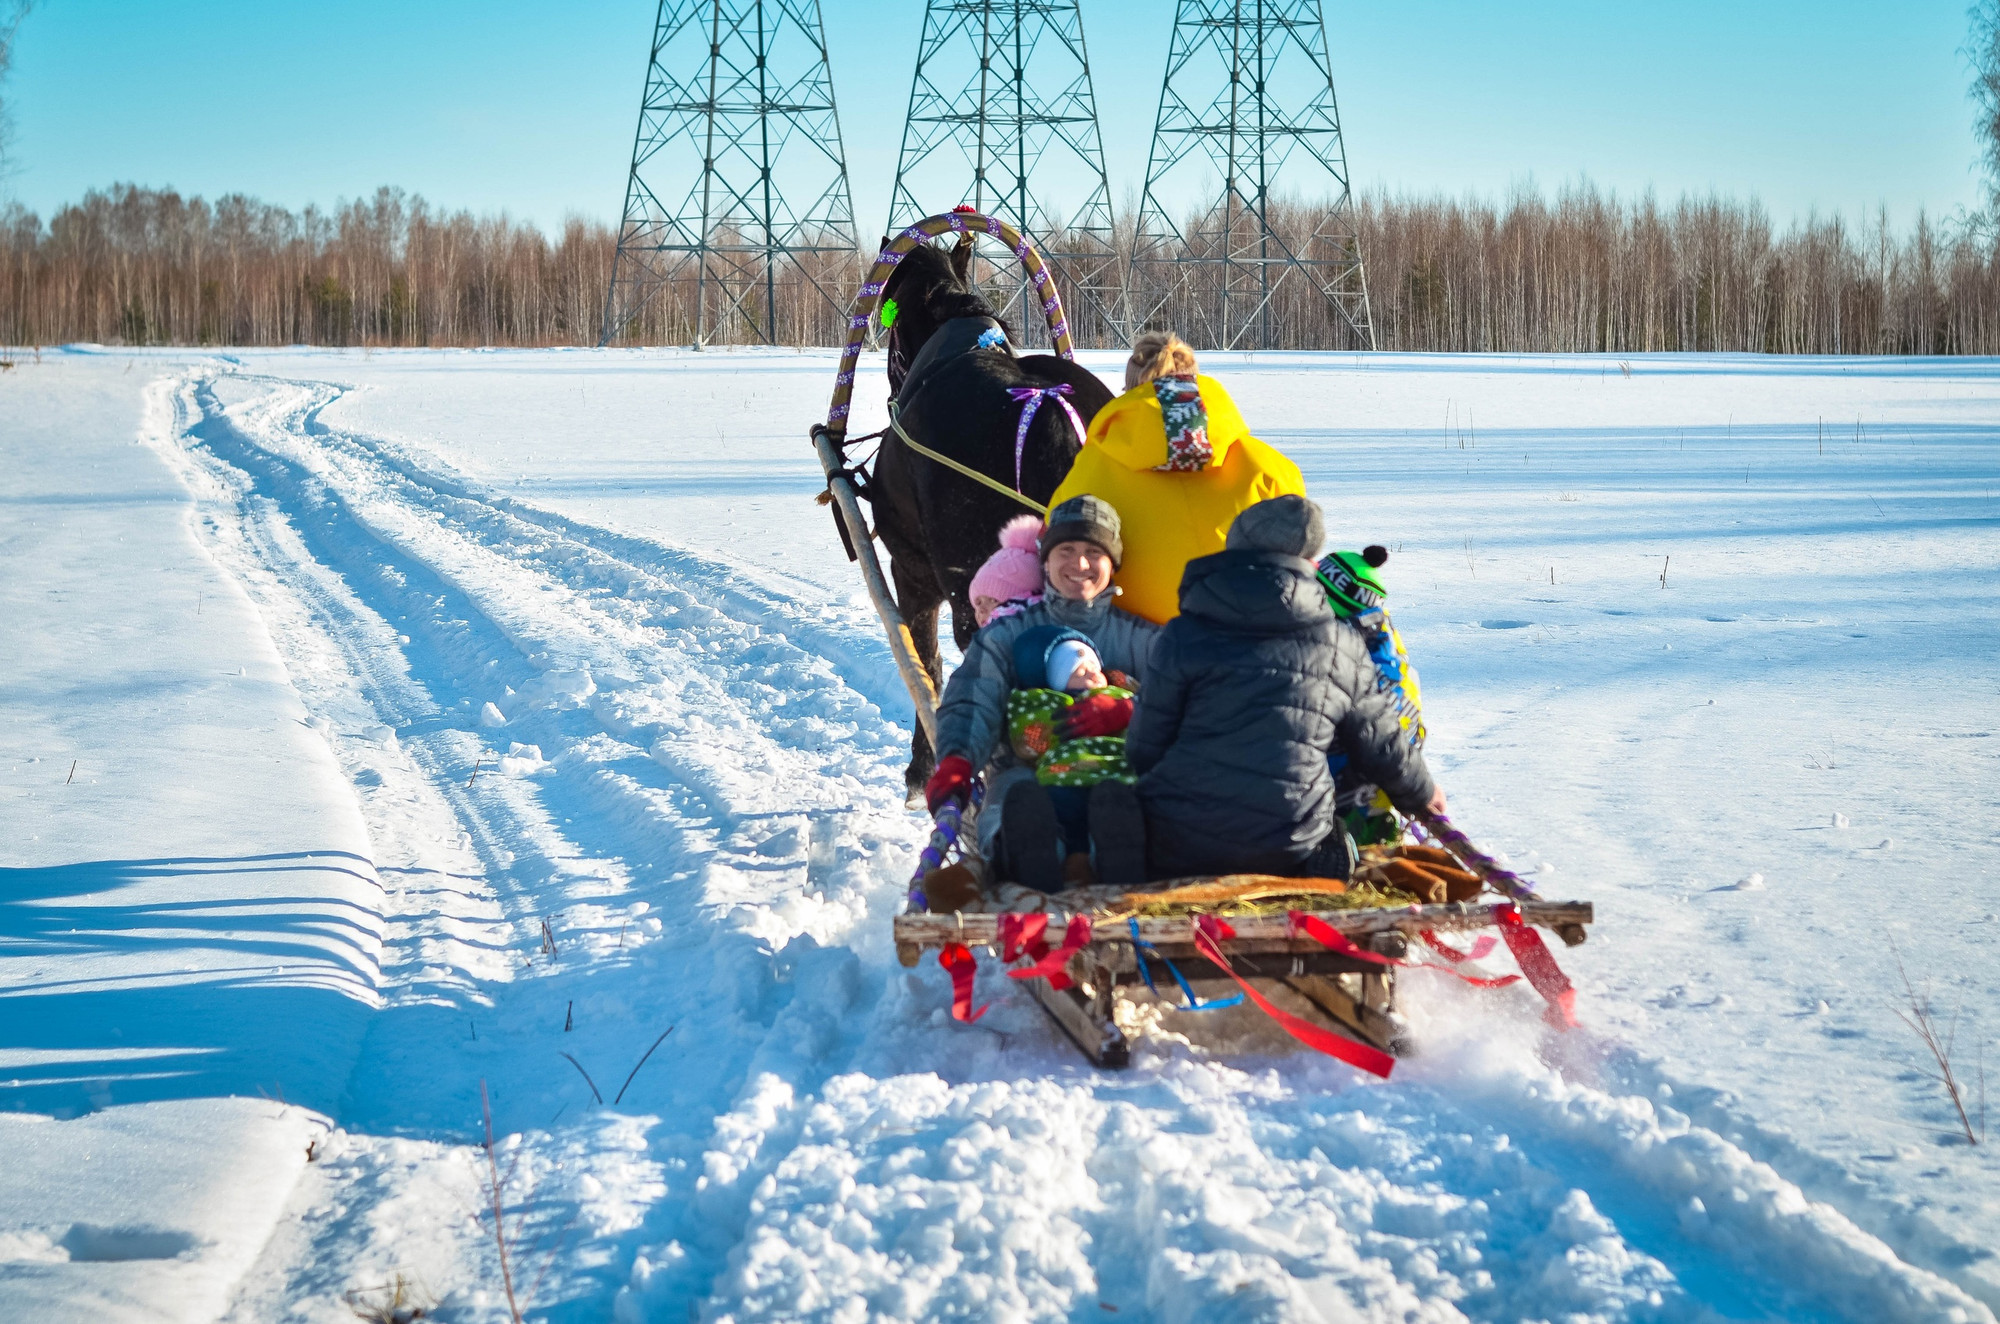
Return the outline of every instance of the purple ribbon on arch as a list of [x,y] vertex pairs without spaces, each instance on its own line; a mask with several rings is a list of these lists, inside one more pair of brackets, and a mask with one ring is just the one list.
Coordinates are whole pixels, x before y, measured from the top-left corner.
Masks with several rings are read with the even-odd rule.
[[1073,395],[1073,388],[1068,383],[1048,387],[1023,387],[1009,388],[1008,393],[1012,399],[1023,405],[1017,426],[1015,452],[1015,491],[1021,491],[1023,461],[1026,436],[1034,418],[1045,399],[1053,399],[1064,410],[1076,432],[1080,443],[1087,438],[1087,430],[1076,410],[1066,397]]

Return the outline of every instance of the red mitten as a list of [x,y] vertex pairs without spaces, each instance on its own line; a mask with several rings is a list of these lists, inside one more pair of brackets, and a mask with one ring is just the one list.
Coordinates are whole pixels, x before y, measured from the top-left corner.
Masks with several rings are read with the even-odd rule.
[[957,800],[963,803],[970,799],[970,786],[974,771],[968,759],[959,755],[952,755],[940,760],[925,786],[926,804],[933,814],[947,801]]
[[1116,735],[1125,731],[1131,720],[1134,703],[1133,699],[1098,693],[1082,699],[1064,710],[1058,720],[1059,735],[1063,740]]

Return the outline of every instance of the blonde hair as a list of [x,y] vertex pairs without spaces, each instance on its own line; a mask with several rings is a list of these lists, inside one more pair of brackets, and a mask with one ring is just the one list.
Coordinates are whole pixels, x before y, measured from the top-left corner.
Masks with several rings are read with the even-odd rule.
[[1142,334],[1135,342],[1125,370],[1125,389],[1130,390],[1137,386],[1164,376],[1193,376],[1199,371],[1192,347],[1171,331],[1150,331]]

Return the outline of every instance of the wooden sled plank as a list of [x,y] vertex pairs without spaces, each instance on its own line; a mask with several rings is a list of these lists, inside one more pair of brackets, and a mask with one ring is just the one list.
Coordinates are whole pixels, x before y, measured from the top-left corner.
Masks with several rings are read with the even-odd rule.
[[1279,981],[1306,999],[1340,1030],[1370,1045],[1399,1058],[1413,1055],[1415,1047],[1407,1022],[1393,1009],[1393,993],[1376,992],[1369,986],[1385,984],[1389,977],[1381,974],[1359,975],[1363,992],[1359,1000],[1345,990],[1336,978],[1318,975],[1286,976]]
[[[1243,961],[1244,972],[1267,984],[1281,984],[1295,990],[1307,1004],[1307,1020],[1399,1057],[1412,1051],[1407,1024],[1393,1011],[1393,979],[1374,965],[1330,952],[1286,954],[1281,963],[1285,971],[1257,969],[1254,962]],[[1030,995],[1088,1060],[1102,1069],[1120,1069],[1130,1065],[1130,1043],[1118,1028],[1112,1011],[1119,989],[1135,989],[1143,983],[1140,961],[1153,973],[1155,986],[1172,990],[1175,981],[1163,962],[1139,956],[1128,944],[1106,942],[1100,960],[1071,959],[1070,974],[1081,981],[1057,992],[1043,979],[1025,980]],[[1223,991],[1235,988],[1233,980],[1213,969],[1186,968],[1181,976],[1193,989]],[[1339,974],[1360,978],[1364,994],[1358,1001],[1339,986]]]
[[[1380,967],[1337,953],[1302,948],[1263,956],[1262,962],[1246,959],[1243,972],[1276,979],[1288,976],[1322,976],[1368,973]],[[1146,957],[1144,962],[1156,985],[1167,988],[1174,984],[1174,975],[1165,962],[1172,961],[1184,980],[1197,987],[1213,986],[1226,989],[1234,986],[1229,977],[1208,964],[1205,957],[1190,945],[1184,948],[1166,947],[1155,949],[1158,954]],[[1121,969],[1116,979],[1121,986],[1144,982],[1135,965],[1129,973]],[[1246,956],[1233,945],[1227,951],[1233,960]]]
[[[1408,1024],[1395,1009],[1396,973],[1373,963],[1327,953],[1286,957],[1287,971],[1271,971],[1269,957],[1262,961],[1235,955],[1244,974],[1269,976],[1303,998],[1340,1032],[1398,1058],[1411,1055],[1416,1049]],[[1366,945],[1380,955],[1400,961],[1408,954],[1405,936],[1394,931],[1372,934]],[[1349,992],[1343,976],[1356,982],[1359,995]]]
[[[1024,980],[1030,994],[1075,1046],[1096,1066],[1106,1069],[1122,1069],[1130,1065],[1130,1044],[1116,1024],[1111,1010],[1115,994],[1113,985],[1109,979],[1093,984],[1096,996],[1085,995],[1081,984],[1073,983],[1066,989],[1054,990],[1046,978]],[[1072,977],[1077,973],[1073,960]]]
[[[1281,985],[1298,994],[1309,1005],[1306,1019],[1397,1057],[1413,1055],[1415,1048],[1408,1024],[1393,1008],[1393,985],[1376,967],[1327,953],[1284,960],[1289,973],[1259,968],[1256,962],[1232,952],[1241,974],[1265,985]],[[1200,998],[1224,995],[1237,989],[1234,981],[1219,972],[1196,971],[1182,966],[1182,976]],[[1171,992],[1174,985],[1164,965],[1148,962],[1155,973],[1155,987]],[[1338,978],[1343,974],[1359,979],[1364,993],[1359,1000],[1345,990]]]
[[[1496,911],[1517,903],[1524,921],[1556,931],[1570,946],[1581,940],[1582,928],[1595,920],[1592,902],[1466,903],[1341,911],[1313,912],[1331,927],[1353,938],[1391,932],[1453,931],[1488,927],[1497,923]],[[976,946],[998,944],[1000,915],[990,912],[936,914],[915,911],[894,918],[894,941],[928,950],[954,941]],[[1230,953],[1273,954],[1309,950],[1317,944],[1292,938],[1285,914],[1226,916],[1238,936],[1224,945]],[[1139,937],[1172,955],[1190,944],[1191,916],[1139,919]],[[1121,922],[1103,924],[1103,936],[1092,943],[1130,941],[1130,928]],[[1052,915],[1051,929],[1059,931],[1062,916]]]

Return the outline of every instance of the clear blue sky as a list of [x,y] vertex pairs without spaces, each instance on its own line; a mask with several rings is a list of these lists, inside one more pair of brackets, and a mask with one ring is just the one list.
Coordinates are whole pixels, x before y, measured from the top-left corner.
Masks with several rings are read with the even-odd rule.
[[[615,221],[620,206],[654,12],[653,0],[319,0],[42,0],[21,30],[7,99],[15,111],[15,173],[0,188],[44,215],[90,188],[124,180],[212,196],[238,190],[292,206],[356,196],[390,182],[450,206],[503,210],[551,227],[571,212]],[[1385,4],[1327,0],[1335,70],[1356,186],[1496,195],[1525,179],[1550,187],[1581,174],[1621,191],[1756,193],[1780,224],[1811,209],[1856,215],[1885,202],[1900,225],[1922,207],[1941,214],[1978,199],[1965,60],[1965,0],[1689,0],[1673,5],[1425,0]],[[824,9],[860,228],[868,233],[886,207],[923,0],[825,0]],[[1083,0],[1115,195],[1140,183],[1171,21],[1169,0]]]

